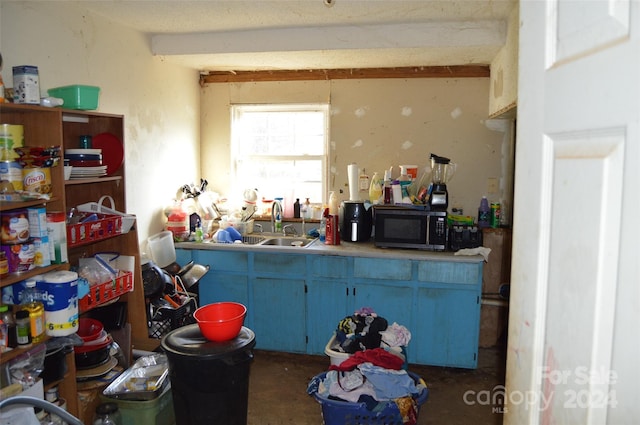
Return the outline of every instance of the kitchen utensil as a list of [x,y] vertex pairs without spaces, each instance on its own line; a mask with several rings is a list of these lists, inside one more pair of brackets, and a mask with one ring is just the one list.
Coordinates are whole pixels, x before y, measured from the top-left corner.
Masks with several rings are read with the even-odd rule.
[[205,338],[211,341],[221,342],[230,340],[236,337],[239,333],[243,324],[247,309],[243,304],[232,302],[219,302],[200,307],[194,313],[194,317],[197,322],[201,332]]

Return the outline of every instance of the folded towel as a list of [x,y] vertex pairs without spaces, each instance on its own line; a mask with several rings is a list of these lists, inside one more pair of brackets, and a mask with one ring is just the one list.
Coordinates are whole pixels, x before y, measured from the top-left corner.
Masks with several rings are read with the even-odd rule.
[[490,248],[482,247],[476,247],[478,248],[473,248],[461,249],[454,253],[454,255],[481,255],[484,257],[484,261],[488,263],[488,258],[491,251],[491,249]]

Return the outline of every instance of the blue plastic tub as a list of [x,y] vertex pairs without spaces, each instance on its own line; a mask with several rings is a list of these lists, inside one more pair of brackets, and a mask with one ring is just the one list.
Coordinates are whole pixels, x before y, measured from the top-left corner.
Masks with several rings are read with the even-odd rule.
[[[368,410],[365,403],[357,403],[327,399],[320,396],[315,391],[310,394],[321,404],[324,425],[404,425],[398,408],[396,404],[392,401],[387,402],[384,408],[375,412]],[[428,389],[424,388],[415,399],[420,411],[420,406],[426,402],[428,395]],[[312,381],[321,381],[325,379],[326,372],[313,377]],[[419,383],[420,377],[412,372],[408,372],[415,382]]]

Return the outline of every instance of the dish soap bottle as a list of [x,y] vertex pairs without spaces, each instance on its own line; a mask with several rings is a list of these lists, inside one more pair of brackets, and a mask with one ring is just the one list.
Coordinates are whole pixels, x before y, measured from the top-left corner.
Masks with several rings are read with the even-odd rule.
[[380,176],[377,172],[374,172],[371,181],[369,189],[369,199],[371,203],[375,205],[379,204],[383,193],[383,185],[384,183]]

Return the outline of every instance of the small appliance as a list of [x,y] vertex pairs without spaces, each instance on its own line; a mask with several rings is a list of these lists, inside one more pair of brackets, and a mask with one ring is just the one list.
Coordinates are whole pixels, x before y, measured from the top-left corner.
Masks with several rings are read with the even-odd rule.
[[426,207],[414,206],[374,206],[375,225],[374,244],[378,247],[401,248],[410,248],[437,251],[444,251],[447,247],[447,211],[430,211]]
[[370,239],[372,231],[372,210],[371,206],[368,202],[352,201],[344,201],[340,204],[339,211],[339,216],[338,220],[340,228],[340,240],[348,242],[364,242]]
[[448,194],[446,185],[450,180],[455,172],[456,166],[455,164],[451,163],[450,159],[436,155],[432,153],[430,158],[431,166],[432,189],[428,204],[432,211],[446,211],[448,207]]

